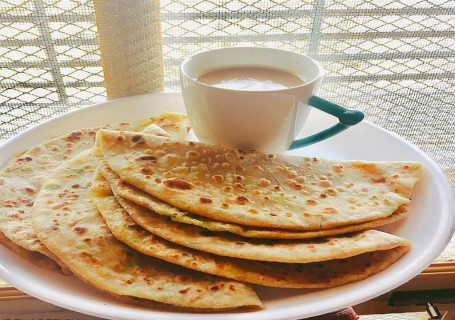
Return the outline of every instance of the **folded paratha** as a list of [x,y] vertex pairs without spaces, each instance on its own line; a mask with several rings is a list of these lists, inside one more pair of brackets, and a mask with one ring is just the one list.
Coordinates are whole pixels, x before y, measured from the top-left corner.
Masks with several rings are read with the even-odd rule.
[[409,247],[401,246],[387,250],[373,251],[349,258],[304,264],[277,263],[231,258],[199,251],[172,243],[154,235],[138,225],[120,205],[111,190],[110,185],[98,170],[94,177],[90,195],[114,236],[121,241],[133,248],[145,254],[192,269],[240,281],[266,286],[288,288],[324,288],[336,286],[351,282],[360,280],[382,271],[408,251]]
[[55,269],[55,262],[61,266],[63,273],[69,273],[68,268],[39,241],[31,225],[31,212],[36,196],[40,190],[43,179],[54,170],[62,162],[70,159],[79,153],[92,147],[95,141],[95,132],[102,128],[109,128],[117,130],[142,131],[152,124],[160,124],[177,138],[184,139],[189,129],[189,122],[186,116],[172,113],[165,113],[158,116],[144,119],[131,123],[122,123],[93,128],[77,130],[61,136],[44,141],[40,144],[34,146],[8,163],[2,170],[0,174],[0,234],[0,242],[14,251],[30,262],[49,268]]
[[[54,266],[56,261],[61,267],[64,274],[69,272],[66,266],[39,241],[31,226],[31,210],[36,196],[46,175],[51,172],[63,161],[69,159],[80,152],[91,147],[95,140],[96,129],[81,129],[47,141],[35,146],[16,158],[5,167],[0,174],[0,231],[4,236],[0,240],[5,246],[10,247],[14,246],[15,252],[30,262],[46,267]],[[125,130],[134,128],[125,124]],[[114,129],[121,129],[118,125]],[[38,252],[40,256],[31,252]]]
[[182,210],[216,220],[263,228],[278,228],[296,230],[320,230],[361,223],[390,216],[400,207],[409,203],[413,187],[421,175],[422,167],[420,163],[396,161],[378,162],[333,160],[269,154],[252,151],[243,151],[222,146],[186,141],[173,141],[169,138],[107,130],[101,130],[98,135],[100,148],[109,167],[117,173],[121,179],[157,198]]
[[304,239],[337,235],[376,228],[400,220],[407,216],[408,210],[407,205],[402,205],[390,216],[356,224],[348,225],[336,228],[313,231],[304,231],[264,228],[260,228],[231,223],[215,220],[187,212],[173,206],[141,190],[124,181],[104,162],[99,168],[102,174],[109,182],[111,187],[119,196],[155,212],[162,215],[168,216],[174,221],[198,226],[214,232],[229,232],[245,237],[279,239]]
[[243,307],[259,308],[263,305],[252,288],[242,283],[189,270],[142,254],[120,242],[114,237],[93,203],[88,197],[88,193],[98,160],[93,150],[87,150],[61,165],[45,179],[33,207],[33,227],[38,237],[44,245],[70,267],[72,272],[95,287],[120,297],[133,297],[151,300],[184,308],[191,308],[197,310],[219,310]]
[[409,247],[410,243],[403,238],[375,230],[369,230],[361,232],[321,238],[296,240],[244,238],[230,233],[215,233],[193,225],[178,223],[166,217],[157,214],[119,196],[117,200],[120,204],[136,222],[139,225],[148,231],[166,240],[191,248],[219,255],[244,259],[291,263],[306,263],[348,258],[362,253],[380,250],[386,250],[402,246]]

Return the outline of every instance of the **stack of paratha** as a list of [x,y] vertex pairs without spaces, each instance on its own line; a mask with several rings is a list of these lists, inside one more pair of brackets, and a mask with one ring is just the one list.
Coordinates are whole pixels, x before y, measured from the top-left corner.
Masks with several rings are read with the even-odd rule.
[[[196,310],[219,310],[243,307],[261,308],[262,304],[250,284],[288,288],[327,288],[363,279],[387,268],[409,250],[411,244],[405,239],[372,229],[406,217],[412,190],[421,173],[421,164],[413,162],[380,162],[346,161],[267,154],[184,140],[189,129],[186,117],[174,114],[167,114],[134,124],[123,124],[100,129],[81,131],[79,144],[65,146],[65,138],[58,138],[32,149],[7,166],[0,177],[0,183],[8,187],[2,189],[0,203],[0,226],[3,242],[35,263],[44,261],[68,270],[96,287],[140,304],[153,301],[175,307]],[[41,154],[33,154],[39,150],[46,150]]]

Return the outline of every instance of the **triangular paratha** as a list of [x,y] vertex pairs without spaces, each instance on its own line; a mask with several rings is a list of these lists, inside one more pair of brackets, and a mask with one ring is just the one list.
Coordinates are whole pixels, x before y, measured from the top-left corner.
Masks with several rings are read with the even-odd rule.
[[330,229],[325,229],[314,231],[304,231],[280,229],[261,228],[214,220],[206,217],[196,215],[177,208],[141,190],[122,180],[104,161],[100,168],[103,175],[109,182],[111,187],[119,196],[155,212],[161,215],[168,216],[174,221],[198,226],[214,232],[228,232],[245,237],[258,238],[281,239],[307,239],[311,238],[331,236],[376,228],[397,221],[406,217],[408,212],[407,205],[402,205],[390,216],[356,224],[348,225]]
[[211,145],[189,141],[176,141],[166,138],[143,134],[102,130],[98,135],[101,150],[107,163],[123,180],[155,197],[180,209],[216,220],[263,228],[272,228],[315,231],[366,222],[390,216],[401,206],[409,203],[412,190],[422,171],[421,163],[414,162],[381,162],[349,161],[267,154],[253,151],[247,152],[218,145]]

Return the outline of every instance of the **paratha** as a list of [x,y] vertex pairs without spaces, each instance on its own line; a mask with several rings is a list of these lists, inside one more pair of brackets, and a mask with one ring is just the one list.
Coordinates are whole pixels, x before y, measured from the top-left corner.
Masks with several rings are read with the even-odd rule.
[[39,239],[78,276],[95,287],[120,297],[133,297],[147,299],[180,307],[207,310],[219,310],[243,307],[259,308],[263,305],[252,288],[242,283],[213,276],[183,268],[142,254],[118,241],[112,234],[93,203],[88,197],[88,193],[93,175],[98,162],[93,150],[87,150],[61,165],[46,178],[33,206],[33,227]]
[[[150,124],[158,123],[172,133],[175,138],[184,139],[189,129],[189,122],[186,116],[173,113],[165,113],[158,116],[139,120],[131,123],[121,123],[99,127],[76,130],[64,135],[44,141],[40,144],[34,146],[8,163],[2,170],[0,174],[0,231],[3,235],[0,239],[1,243],[10,248],[14,247],[14,251],[30,262],[49,268],[54,268],[54,260],[61,266],[63,274],[69,272],[66,266],[40,242],[31,226],[31,210],[36,196],[40,189],[43,179],[50,173],[63,161],[69,160],[75,155],[92,147],[95,141],[95,132],[102,128],[110,128],[114,130],[123,130],[138,131],[146,129]],[[41,253],[36,254],[31,252]]]
[[390,216],[401,206],[409,204],[412,190],[422,172],[422,164],[415,162],[389,161],[385,162],[334,160],[271,154],[234,149],[219,145],[212,145],[190,141],[173,141],[167,138],[150,135],[102,130],[98,133],[101,151],[108,165],[125,181],[163,201],[183,210],[216,220],[257,227],[299,230],[313,230],[328,229],[370,221]]
[[111,190],[110,185],[99,172],[95,174],[91,189],[91,197],[115,237],[131,247],[145,254],[192,269],[240,281],[266,286],[288,288],[324,288],[336,286],[363,279],[371,275],[382,271],[408,251],[409,247],[402,246],[387,250],[369,252],[351,258],[304,264],[277,263],[231,258],[212,254],[184,247],[165,240],[150,233],[136,223],[120,205]]
[[368,252],[379,250],[386,250],[396,247],[404,246],[409,247],[410,243],[402,238],[376,230],[368,230],[361,232],[321,238],[296,240],[246,238],[227,233],[216,233],[197,226],[175,222],[168,218],[157,214],[123,198],[117,197],[119,203],[137,223],[148,231],[166,240],[191,248],[220,255],[244,259],[291,263],[307,263],[346,258]]
[[[52,259],[49,257],[50,251],[48,255],[45,255],[37,251],[33,251],[25,249],[22,247],[17,245],[7,238],[0,231],[0,242],[7,248],[23,258],[29,262],[41,267],[45,269],[55,271],[60,273],[69,274],[71,273],[69,269],[54,255]],[[56,262],[59,261],[59,263]]]
[[245,237],[279,239],[304,239],[329,236],[348,233],[376,228],[397,221],[406,217],[408,212],[408,205],[401,205],[394,213],[389,216],[361,223],[343,226],[338,228],[326,229],[315,231],[299,231],[280,229],[258,228],[220,221],[215,220],[187,212],[173,206],[141,190],[122,180],[104,161],[100,168],[101,173],[109,182],[111,187],[118,196],[122,197],[157,213],[163,215],[168,216],[174,221],[198,226],[214,232],[229,232]]
[[0,231],[4,236],[2,243],[8,247],[6,239],[17,246],[15,252],[30,261],[42,265],[46,258],[36,259],[36,255],[27,253],[19,248],[33,252],[37,252],[50,258],[49,265],[55,261],[62,266],[64,273],[68,273],[67,267],[39,241],[30,224],[31,210],[36,196],[40,189],[43,180],[49,172],[53,171],[60,162],[68,159],[93,145],[95,136],[95,129],[81,129],[47,141],[39,145],[34,146],[11,162],[5,167],[0,175],[0,227]]

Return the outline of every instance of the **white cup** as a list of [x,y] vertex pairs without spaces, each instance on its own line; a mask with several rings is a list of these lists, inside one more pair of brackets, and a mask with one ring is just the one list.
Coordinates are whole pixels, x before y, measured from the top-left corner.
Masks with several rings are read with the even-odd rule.
[[[208,51],[194,55],[183,61],[180,71],[182,93],[186,110],[194,132],[199,141],[211,143],[219,143],[238,148],[259,150],[267,152],[281,152],[311,144],[330,137],[363,120],[363,113],[345,108],[315,96],[323,76],[323,70],[319,63],[306,55],[277,49],[254,47],[234,47]],[[206,72],[229,67],[242,67],[242,66],[265,67],[286,71],[301,78],[305,83],[290,88],[270,90],[251,91],[221,88],[199,82],[196,78]],[[294,140],[302,129],[312,106],[338,117],[340,122],[329,128],[306,138]]]

